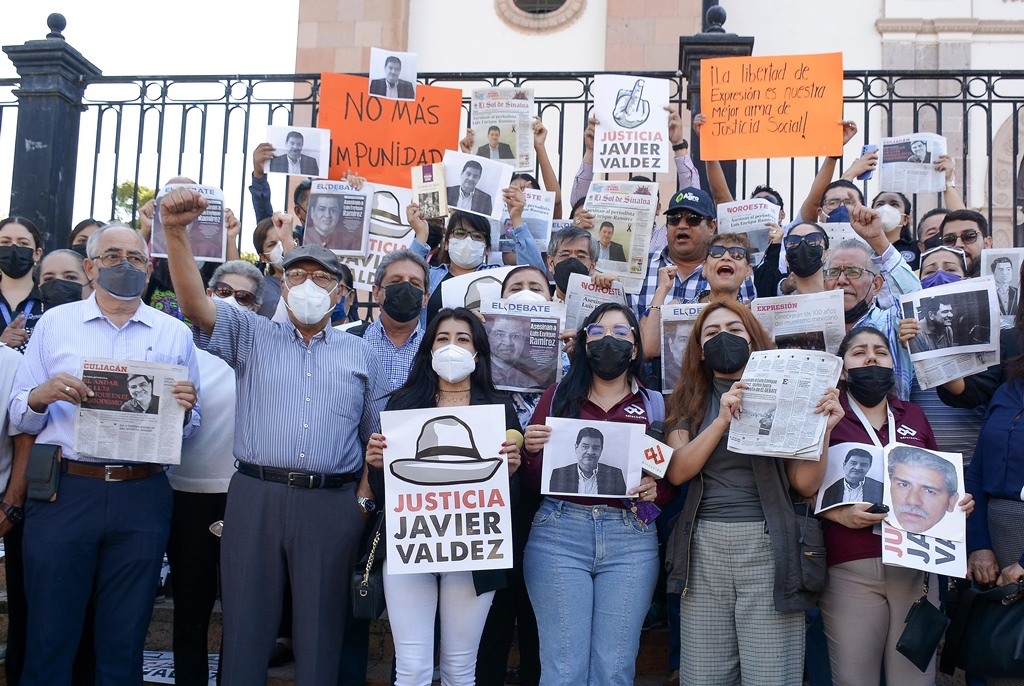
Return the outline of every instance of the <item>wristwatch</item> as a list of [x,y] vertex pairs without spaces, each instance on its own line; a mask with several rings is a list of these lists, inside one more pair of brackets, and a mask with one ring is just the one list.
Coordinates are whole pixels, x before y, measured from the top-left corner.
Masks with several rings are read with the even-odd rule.
[[1,502],[0,503],[0,509],[6,516],[9,522],[13,525],[19,525],[24,519],[24,509],[15,505]]
[[357,497],[357,503],[362,510],[364,514],[371,515],[377,510],[377,505],[373,499],[365,497]]

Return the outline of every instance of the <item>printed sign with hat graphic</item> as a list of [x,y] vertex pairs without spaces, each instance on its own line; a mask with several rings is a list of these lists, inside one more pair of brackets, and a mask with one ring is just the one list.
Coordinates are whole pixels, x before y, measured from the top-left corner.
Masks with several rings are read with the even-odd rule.
[[474,440],[473,433],[469,426],[457,417],[448,415],[431,419],[422,426],[417,443],[417,451],[414,458],[399,459],[390,463],[391,473],[406,482],[423,485],[451,485],[483,482],[491,478],[503,461],[500,457],[486,459],[481,456]]

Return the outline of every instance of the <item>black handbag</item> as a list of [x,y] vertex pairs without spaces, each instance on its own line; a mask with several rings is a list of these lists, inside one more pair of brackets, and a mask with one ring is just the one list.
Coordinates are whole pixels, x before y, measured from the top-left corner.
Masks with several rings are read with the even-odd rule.
[[386,605],[383,584],[383,569],[382,562],[376,558],[377,547],[383,534],[384,513],[379,513],[368,552],[363,557],[352,572],[351,583],[351,600],[353,616],[358,619],[368,620],[372,621],[378,619],[384,611]]
[[964,591],[956,607],[947,633],[941,661],[941,670],[952,675],[954,668],[960,668],[973,674],[1000,677],[1024,677],[1024,589],[1019,583],[983,590],[972,585]]
[[906,617],[904,630],[897,643],[896,650],[909,660],[922,672],[926,671],[935,653],[939,643],[950,621],[939,608],[933,605],[927,598],[929,586],[929,576],[926,572],[922,596],[913,604]]

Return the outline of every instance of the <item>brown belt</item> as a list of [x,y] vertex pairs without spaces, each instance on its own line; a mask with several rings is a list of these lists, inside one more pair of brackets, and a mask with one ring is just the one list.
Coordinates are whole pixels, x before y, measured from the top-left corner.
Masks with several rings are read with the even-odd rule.
[[148,477],[164,471],[162,465],[154,464],[98,464],[67,460],[62,460],[62,472],[72,475],[101,479],[112,482],[134,480]]

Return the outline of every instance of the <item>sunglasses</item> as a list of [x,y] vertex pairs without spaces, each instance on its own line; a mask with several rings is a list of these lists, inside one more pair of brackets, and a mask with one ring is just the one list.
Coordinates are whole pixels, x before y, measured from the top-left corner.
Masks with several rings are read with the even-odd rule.
[[727,252],[732,259],[738,261],[746,261],[750,258],[747,250],[740,246],[735,246],[713,245],[708,248],[708,257],[715,259],[719,259],[724,256]]
[[221,298],[229,298],[233,296],[238,304],[247,308],[253,304],[255,297],[253,293],[243,290],[238,290],[223,282],[216,282],[212,289],[214,294]]
[[813,247],[823,246],[825,243],[825,234],[815,232],[808,234],[799,236],[791,234],[785,237],[784,244],[786,249],[796,248],[802,241]]
[[981,231],[968,229],[958,234],[943,234],[941,237],[941,242],[943,246],[950,247],[954,246],[959,238],[965,246],[975,243],[982,235]]
[[690,213],[679,213],[677,214],[670,214],[666,215],[666,222],[668,226],[678,226],[683,220],[690,227],[695,228],[708,218],[701,215]]

